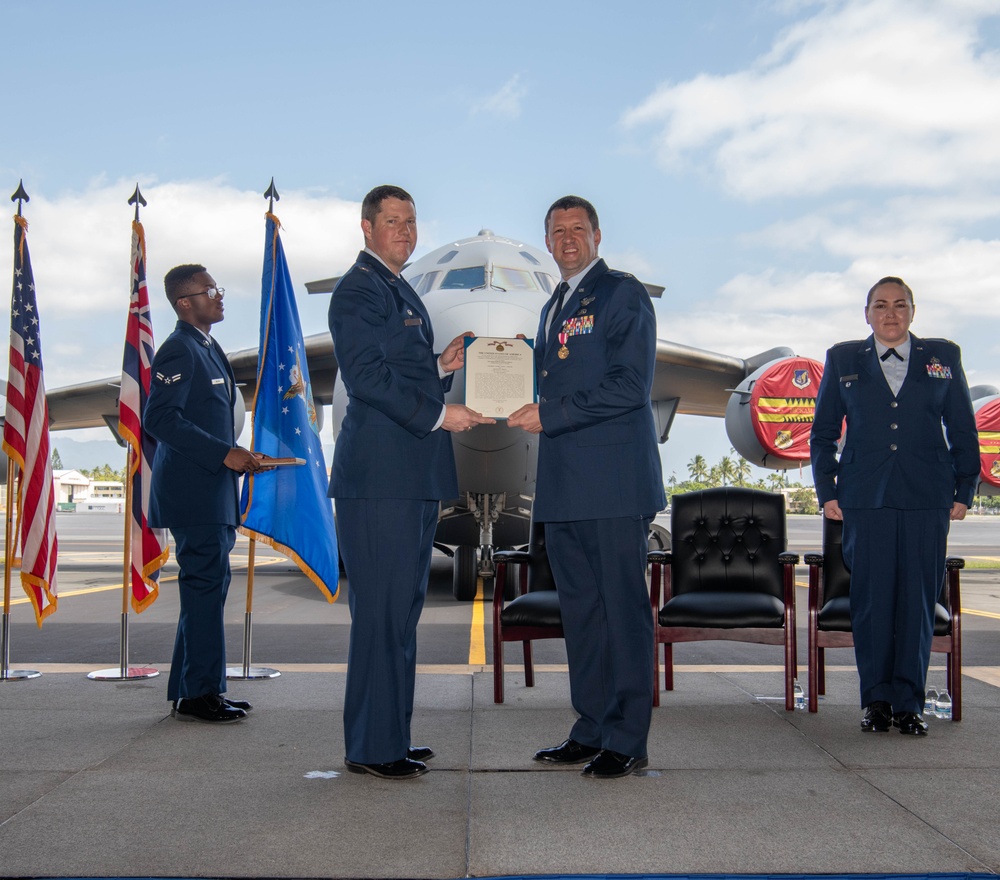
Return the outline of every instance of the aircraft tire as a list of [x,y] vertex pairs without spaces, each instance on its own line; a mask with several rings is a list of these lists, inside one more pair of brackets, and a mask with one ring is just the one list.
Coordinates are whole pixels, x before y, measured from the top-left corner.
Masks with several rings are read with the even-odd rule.
[[476,598],[478,583],[478,548],[470,545],[461,545],[456,548],[453,564],[453,597],[459,601],[471,601]]

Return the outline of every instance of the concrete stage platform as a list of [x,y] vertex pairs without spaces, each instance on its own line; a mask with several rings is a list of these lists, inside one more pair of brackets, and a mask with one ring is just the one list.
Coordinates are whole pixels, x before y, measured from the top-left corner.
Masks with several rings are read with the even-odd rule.
[[256,704],[249,720],[226,727],[178,722],[167,713],[166,676],[132,683],[91,682],[84,677],[93,665],[50,664],[34,681],[0,683],[0,870],[3,876],[395,877],[428,878],[554,873],[900,873],[1000,871],[1000,694],[995,668],[966,668],[964,720],[958,724],[932,719],[928,738],[860,733],[855,670],[841,666],[828,671],[828,693],[817,714],[783,711],[779,668],[686,667],[653,716],[649,770],[631,778],[602,782],[582,779],[576,769],[547,769],[530,761],[535,748],[561,742],[572,721],[566,672],[552,666],[527,690],[518,671],[507,675],[507,703],[493,704],[490,667],[424,667],[418,677],[413,739],[438,751],[430,774],[413,781],[390,782],[344,772],[341,712],[345,676],[341,665],[285,665],[278,679],[231,685],[230,692]]

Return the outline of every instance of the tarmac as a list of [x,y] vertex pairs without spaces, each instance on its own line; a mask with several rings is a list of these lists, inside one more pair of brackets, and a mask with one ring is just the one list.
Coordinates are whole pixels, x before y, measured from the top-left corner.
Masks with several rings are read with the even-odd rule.
[[[0,877],[114,877],[447,878],[568,874],[864,874],[1000,873],[1000,573],[993,570],[963,573],[963,721],[931,719],[928,737],[860,733],[857,677],[851,649],[828,650],[827,692],[817,713],[784,711],[780,648],[718,641],[677,646],[676,687],[653,713],[647,771],[619,780],[584,780],[576,767],[551,769],[530,760],[536,748],[559,744],[573,724],[562,640],[536,642],[536,687],[525,688],[517,645],[507,645],[506,703],[493,703],[489,602],[454,603],[447,558],[434,562],[431,593],[420,624],[413,740],[437,751],[425,777],[395,782],[345,772],[342,715],[348,621],[346,595],[330,606],[288,561],[273,559],[257,573],[254,659],[281,668],[279,678],[229,682],[231,695],[254,702],[249,719],[224,727],[172,719],[166,699],[166,675],[177,611],[173,564],[164,571],[159,599],[132,623],[132,662],[157,666],[159,677],[125,682],[90,681],[86,674],[116,664],[121,568],[119,518],[60,522],[60,609],[38,631],[22,599],[14,611],[12,668],[37,668],[41,678],[0,682]],[[241,538],[227,616],[230,664],[239,664],[243,616],[241,578],[247,548]],[[992,526],[973,526],[962,552],[972,557],[999,545]],[[805,590],[798,595],[800,679],[805,685]],[[929,682],[943,682],[943,657],[933,654]]]
[[393,782],[344,772],[341,712],[345,676],[341,666],[285,668],[279,678],[234,684],[231,691],[256,703],[248,720],[224,726],[179,722],[167,712],[165,675],[141,682],[91,682],[63,663],[33,681],[1,683],[0,875],[7,876],[448,878],[543,874],[808,873],[997,873],[1000,865],[1000,685],[995,669],[966,669],[962,722],[931,719],[927,738],[859,732],[855,671],[843,667],[828,671],[828,691],[817,714],[783,709],[780,671],[679,669],[675,689],[654,712],[647,771],[620,780],[587,780],[575,768],[549,769],[531,761],[535,748],[560,742],[573,720],[565,671],[541,671],[535,688],[525,688],[519,671],[508,674],[506,703],[493,704],[490,668],[421,671],[417,683],[413,741],[434,746],[432,772],[415,780]]

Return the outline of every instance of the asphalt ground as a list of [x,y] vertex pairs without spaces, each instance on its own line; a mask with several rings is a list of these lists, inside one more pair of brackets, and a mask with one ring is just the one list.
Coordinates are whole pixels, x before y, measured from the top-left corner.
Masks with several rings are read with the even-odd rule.
[[[12,587],[10,666],[46,664],[91,664],[95,669],[118,665],[122,603],[122,552],[123,516],[115,514],[59,514],[59,609],[38,629],[31,609],[15,575]],[[346,663],[350,622],[346,580],[341,578],[339,597],[333,604],[285,557],[261,543],[256,544],[252,614],[252,663],[278,668],[283,664],[339,664]],[[427,600],[418,635],[418,664],[429,667],[464,665],[476,667],[492,662],[490,600],[493,581],[481,581],[480,602],[456,602],[451,593],[451,559],[435,551]],[[964,663],[968,666],[998,665],[997,637],[1000,625],[1000,517],[974,516],[953,525],[948,552],[965,557],[969,565],[998,565],[994,568],[968,568],[962,577]],[[133,665],[156,666],[170,662],[177,617],[176,566],[171,560],[161,573],[159,597],[144,613],[129,612],[129,660]],[[752,665],[781,663],[780,648],[720,641],[676,645],[675,662],[680,665]],[[234,574],[226,611],[228,663],[232,666],[242,664],[249,542],[240,535],[232,557]],[[820,549],[822,524],[820,516],[789,516],[789,550],[802,554]],[[806,567],[797,569],[800,666],[805,669]],[[566,664],[565,651],[561,639],[535,642],[535,662],[542,664]],[[826,662],[831,665],[853,664],[853,649],[829,649]]]

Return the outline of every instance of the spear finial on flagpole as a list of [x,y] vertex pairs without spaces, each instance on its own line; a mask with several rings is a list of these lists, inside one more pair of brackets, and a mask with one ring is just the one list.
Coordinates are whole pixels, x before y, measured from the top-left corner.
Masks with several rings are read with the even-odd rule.
[[273,177],[272,177],[268,188],[263,195],[270,200],[269,203],[268,213],[273,213],[273,208],[274,202],[280,200],[280,196],[275,186]]
[[139,220],[139,206],[142,205],[143,207],[147,206],[147,203],[140,191],[138,183],[137,183],[134,191],[128,202],[129,205],[135,204],[135,214],[134,219],[137,223]]
[[23,184],[23,179],[21,179],[17,190],[11,197],[12,202],[17,201],[17,216],[22,216],[22,202],[26,202],[30,201],[30,198],[24,189]]

